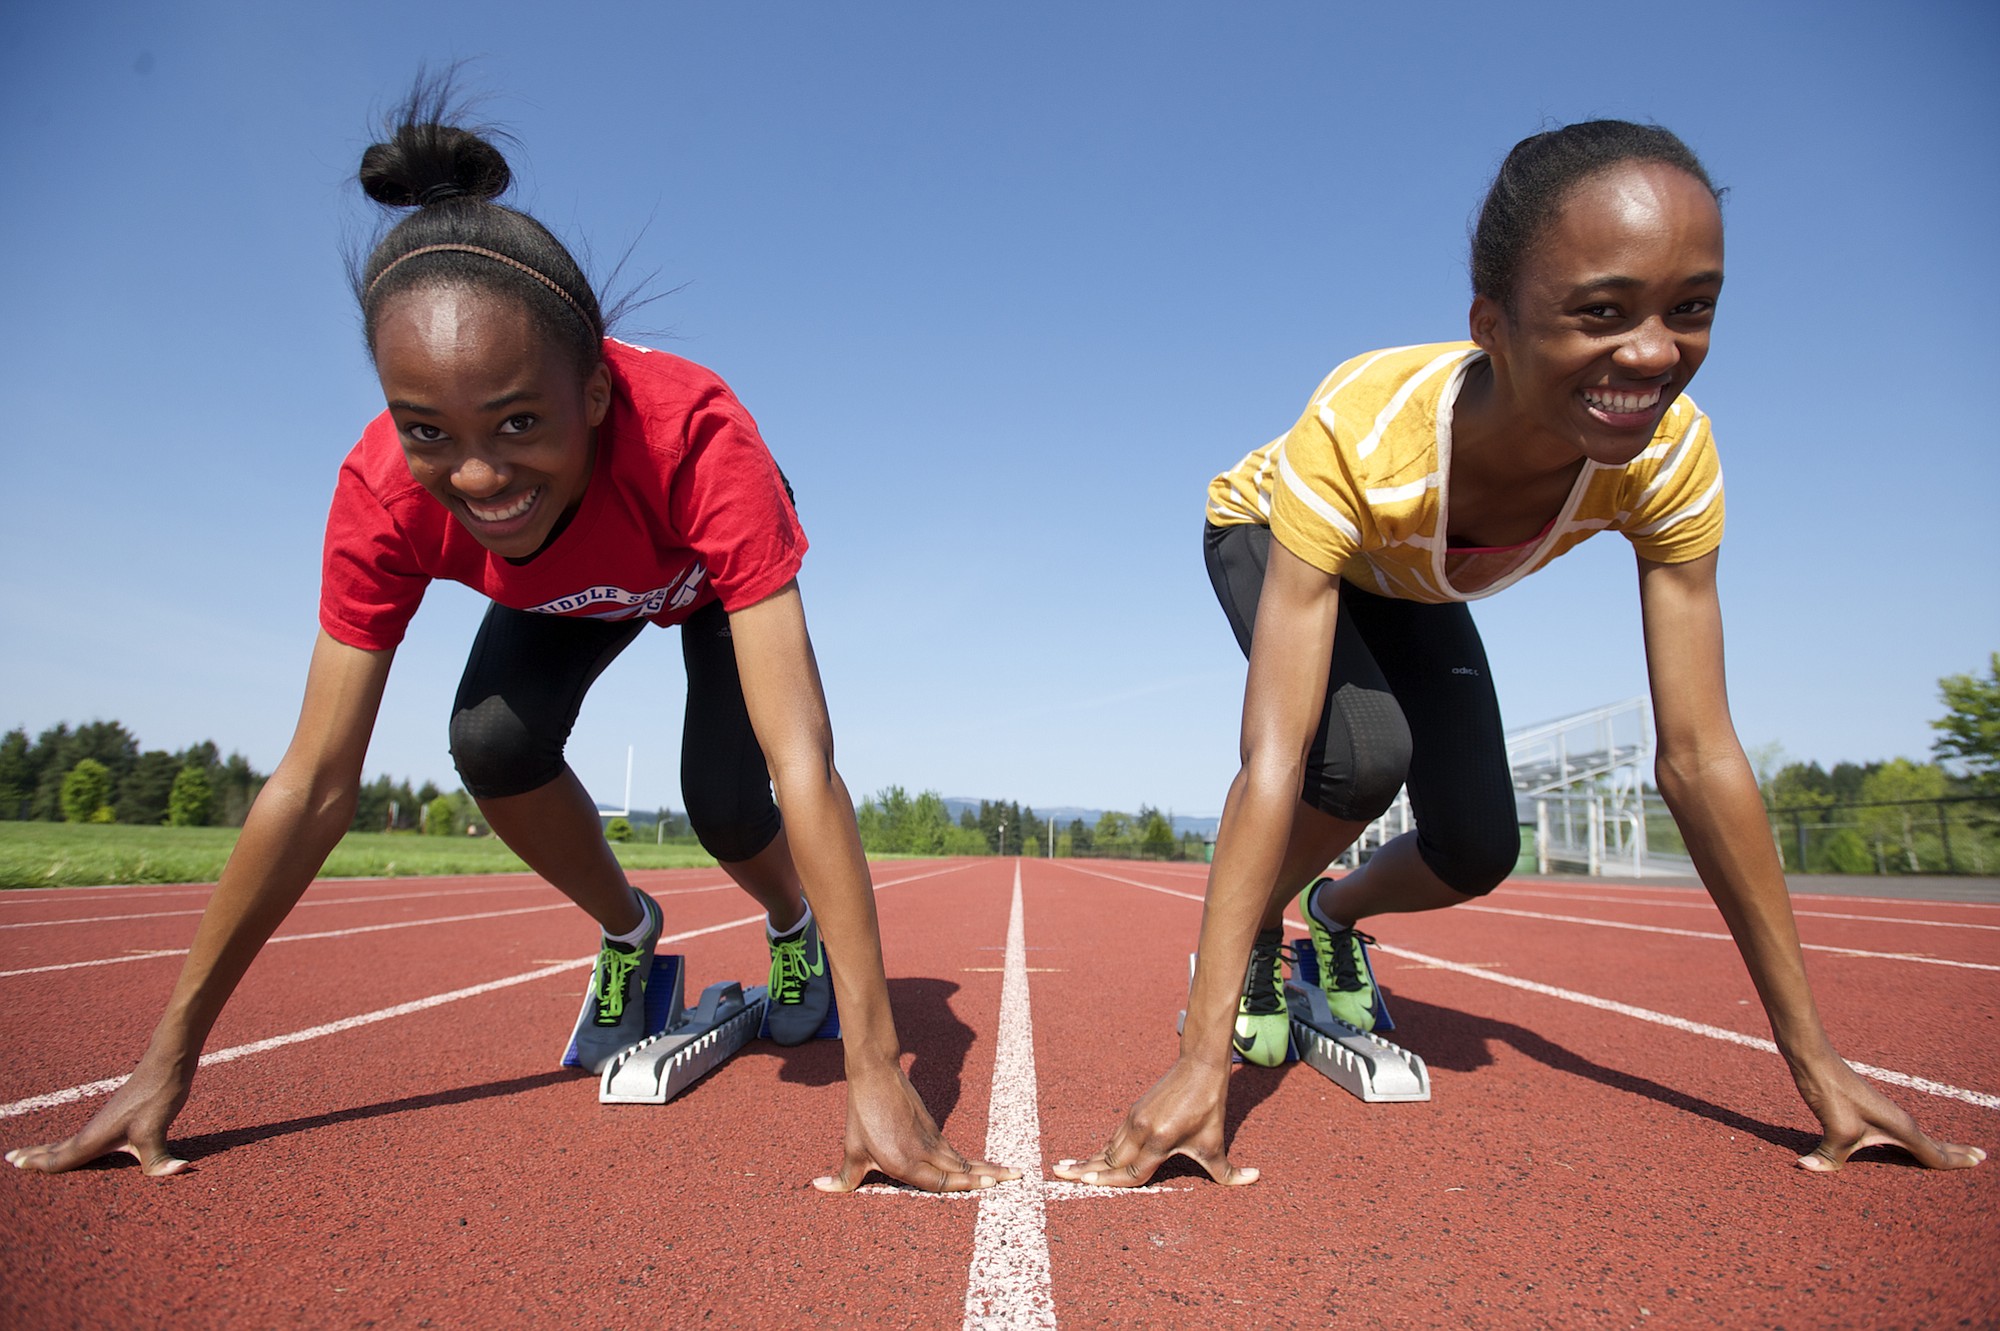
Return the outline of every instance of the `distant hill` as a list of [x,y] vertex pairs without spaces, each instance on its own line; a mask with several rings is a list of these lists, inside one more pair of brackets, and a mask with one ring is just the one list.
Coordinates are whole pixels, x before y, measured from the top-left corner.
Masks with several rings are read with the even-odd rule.
[[[1058,806],[1046,809],[1035,806],[1034,813],[1039,819],[1056,821],[1061,828],[1078,819],[1092,827],[1106,810],[1068,806]],[[1170,818],[1175,834],[1192,832],[1207,839],[1213,839],[1220,822],[1219,816],[1197,817],[1175,815]],[[977,814],[981,802],[979,798],[947,797],[942,801],[955,821],[967,810]]]

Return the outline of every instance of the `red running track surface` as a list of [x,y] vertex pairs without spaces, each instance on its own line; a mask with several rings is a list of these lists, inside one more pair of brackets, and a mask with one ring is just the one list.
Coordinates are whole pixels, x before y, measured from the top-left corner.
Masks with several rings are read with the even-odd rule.
[[[1405,1044],[1430,1062],[1435,1097],[1426,1104],[1365,1106],[1305,1067],[1237,1070],[1229,1110],[1232,1158],[1265,1171],[1257,1186],[1224,1190],[1177,1163],[1147,1193],[1109,1196],[1048,1181],[951,1199],[884,1189],[833,1198],[808,1187],[837,1160],[843,1105],[838,1046],[752,1047],[668,1107],[598,1106],[592,1080],[556,1071],[595,942],[589,921],[534,878],[501,877],[320,883],[256,964],[210,1040],[212,1053],[328,1025],[339,1029],[206,1068],[173,1138],[193,1169],[152,1181],[121,1160],[56,1178],[0,1170],[0,1326],[960,1326],[974,1287],[980,1312],[1019,1325],[1763,1327],[1993,1326],[2000,1317],[2000,1185],[1996,1167],[1934,1175],[1875,1151],[1828,1178],[1792,1168],[1817,1137],[1777,1057],[1703,1032],[1769,1033],[1717,914],[1697,890],[1597,882],[1513,881],[1479,907],[1375,921],[1378,969]],[[958,1147],[982,1153],[990,1114],[1037,1135],[1042,1162],[1088,1154],[1171,1059],[1203,882],[1200,866],[1030,861],[886,862],[875,866],[894,1004],[912,1078]],[[0,1143],[58,1138],[82,1123],[103,1094],[46,1099],[124,1073],[142,1050],[208,891],[199,885],[0,894]],[[1932,1084],[1888,1089],[1937,1136],[2000,1146],[2000,907],[1798,897],[1809,968],[1834,1041],[1849,1059]],[[753,906],[712,870],[639,875],[684,941],[692,981],[762,978],[766,957]],[[1029,1021],[1005,1029],[1017,1055],[1032,1047],[1033,1097],[1016,1073],[995,1084],[1010,912],[1018,872]],[[466,990],[480,992],[361,1024],[351,1019]],[[1590,1004],[1594,998],[1682,1020],[1679,1029]]]

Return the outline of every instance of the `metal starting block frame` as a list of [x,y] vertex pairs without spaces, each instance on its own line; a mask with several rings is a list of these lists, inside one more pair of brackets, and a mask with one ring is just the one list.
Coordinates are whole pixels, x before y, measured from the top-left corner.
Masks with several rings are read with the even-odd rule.
[[645,997],[648,1037],[614,1057],[600,1076],[599,1103],[665,1104],[732,1056],[762,1031],[767,1005],[766,989],[760,985],[745,987],[734,981],[720,981],[705,987],[694,1009],[683,1007],[685,958],[678,954],[657,954],[648,978]]
[[1285,988],[1290,1019],[1291,1057],[1307,1064],[1366,1103],[1430,1101],[1431,1091],[1427,1068],[1421,1057],[1371,1032],[1364,1032],[1332,1016],[1320,986],[1302,984],[1288,979]]
[[[1291,1031],[1286,1062],[1303,1062],[1366,1103],[1430,1101],[1430,1079],[1423,1058],[1371,1032],[1365,1032],[1333,1016],[1319,982],[1317,958],[1308,939],[1292,941],[1293,977],[1284,984]],[[1376,1031],[1394,1030],[1379,984],[1374,984]],[[1190,985],[1197,957],[1189,955]],[[1184,1026],[1186,1013],[1182,1011],[1179,1025]],[[1368,977],[1374,982],[1371,964]]]

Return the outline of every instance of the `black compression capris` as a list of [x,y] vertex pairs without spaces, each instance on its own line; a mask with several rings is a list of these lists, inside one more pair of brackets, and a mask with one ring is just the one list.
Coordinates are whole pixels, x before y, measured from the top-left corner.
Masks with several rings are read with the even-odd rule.
[[[1482,643],[1465,603],[1429,604],[1380,597],[1343,580],[1325,704],[1308,758],[1302,801],[1338,819],[1365,823],[1384,813],[1407,781],[1421,857],[1444,883],[1465,895],[1489,893],[1513,869],[1519,846],[1517,811],[1499,709]],[[1271,541],[1269,528],[1251,524],[1222,527],[1205,523],[1204,554],[1214,590],[1247,657]]]
[[[536,790],[565,772],[564,748],[590,685],[645,626],[646,620],[604,621],[525,612],[491,604],[471,650],[450,719],[451,752],[467,790],[477,798],[498,798]],[[688,685],[681,772],[689,822],[704,847],[722,863],[750,859],[769,845],[781,826],[764,757],[750,724],[740,685],[726,613],[717,601],[691,615],[680,630]]]

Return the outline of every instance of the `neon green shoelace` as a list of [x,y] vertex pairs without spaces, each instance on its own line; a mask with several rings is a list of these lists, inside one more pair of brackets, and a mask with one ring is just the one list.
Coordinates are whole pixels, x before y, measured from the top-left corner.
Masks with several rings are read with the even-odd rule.
[[597,965],[597,1010],[596,1025],[615,1025],[622,1019],[626,997],[626,982],[639,963],[640,955],[636,952],[626,952],[608,944],[601,949]]
[[785,1005],[794,1005],[802,1001],[804,989],[809,976],[805,953],[805,938],[802,932],[797,939],[775,941],[772,945],[772,963],[769,986],[771,1001]]

